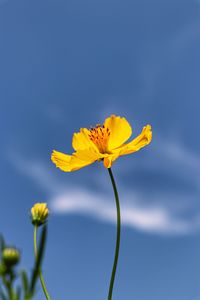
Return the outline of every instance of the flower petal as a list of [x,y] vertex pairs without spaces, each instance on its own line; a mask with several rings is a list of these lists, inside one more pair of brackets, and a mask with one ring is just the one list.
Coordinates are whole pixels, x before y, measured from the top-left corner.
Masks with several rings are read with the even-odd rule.
[[91,148],[94,148],[97,152],[98,150],[98,149],[95,144],[91,141],[89,137],[90,131],[86,128],[81,128],[79,133],[74,133],[72,141],[72,145],[75,151],[83,150]]
[[80,150],[74,153],[73,156],[73,157],[77,157],[76,158],[81,160],[82,161],[90,161],[94,162],[94,161],[102,159],[104,156],[104,155],[92,148],[87,149],[81,150]]
[[128,140],[132,133],[132,130],[130,125],[126,119],[124,118],[119,117],[119,116],[112,115],[104,121],[104,126],[110,129],[110,134],[108,142],[108,151],[111,151],[116,148],[120,146],[126,141]]
[[100,159],[99,154],[93,151],[93,149],[90,149],[90,151],[86,150],[81,150],[72,154],[73,155],[68,155],[54,150],[51,157],[52,160],[56,165],[59,168],[63,171],[68,172],[74,171],[91,164],[95,161],[99,159]]
[[122,146],[117,149],[114,150],[114,152],[119,152],[119,156],[129,154],[135,152],[139,150],[150,143],[152,139],[152,134],[151,127],[152,126],[148,125],[144,127],[143,128],[143,129],[140,135],[139,135],[133,140],[130,143],[122,145]]
[[69,164],[71,159],[71,155],[69,155],[53,150],[51,157],[52,162],[59,168],[64,171],[68,171],[66,170],[65,170]]

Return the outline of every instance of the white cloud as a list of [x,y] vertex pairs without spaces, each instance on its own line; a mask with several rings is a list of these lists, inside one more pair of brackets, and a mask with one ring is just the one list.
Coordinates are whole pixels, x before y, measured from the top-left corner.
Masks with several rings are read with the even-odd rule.
[[[169,194],[169,191],[164,190],[157,192],[155,185],[153,193],[147,194],[143,191],[136,191],[120,188],[122,221],[123,225],[147,232],[166,234],[185,234],[193,232],[200,229],[200,215],[195,211],[199,208],[195,207],[197,200],[194,195],[183,195],[182,191]],[[52,213],[59,214],[79,214],[88,216],[105,222],[116,223],[116,210],[114,200],[114,196],[107,191],[103,181],[101,193],[95,192],[87,187],[74,186],[73,188],[70,188],[70,184],[62,183],[53,170],[47,168],[41,161],[25,160],[15,156],[10,159],[12,163],[23,175],[27,176],[44,191],[49,199],[49,203]],[[188,177],[196,176],[194,171],[200,164],[200,158],[189,151],[176,142],[165,142],[165,145],[158,142],[156,147],[152,150],[156,156],[159,151],[164,159],[166,164],[171,165],[172,173],[175,163],[183,165],[189,170]],[[189,218],[185,217],[187,210],[192,207],[192,213]],[[148,203],[144,200],[148,198]],[[172,200],[169,203],[168,199]]]
[[[121,204],[121,210],[122,222],[124,226],[132,227],[144,231],[157,233],[174,234],[182,234],[189,233],[193,228],[193,224],[189,222],[172,217],[172,213],[165,208],[161,208],[155,207],[150,208],[136,205],[134,202],[131,204],[123,204],[124,200]],[[111,223],[116,223],[116,210],[114,204],[111,204],[110,198],[103,196],[97,195],[87,190],[80,190],[76,191],[69,191],[59,196],[53,197],[50,202],[51,208],[54,213],[65,214],[81,214],[89,216],[104,221]]]
[[177,140],[175,141],[166,141],[160,138],[155,149],[156,152],[159,152],[163,154],[167,158],[183,165],[194,170],[199,172],[200,164],[200,156],[190,150],[186,149],[186,148],[181,142]]

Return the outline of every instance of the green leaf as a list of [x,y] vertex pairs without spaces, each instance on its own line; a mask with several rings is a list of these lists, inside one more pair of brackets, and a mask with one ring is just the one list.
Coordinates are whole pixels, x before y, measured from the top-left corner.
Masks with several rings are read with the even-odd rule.
[[29,290],[29,285],[28,278],[27,274],[25,270],[22,270],[21,273],[22,284],[23,286],[25,298],[28,294]]
[[35,265],[32,274],[30,289],[30,295],[33,295],[35,290],[35,286],[39,275],[39,270],[41,267],[42,262],[44,254],[45,247],[46,241],[47,231],[47,227],[45,224],[42,229],[42,231],[39,243],[37,259],[35,261]]

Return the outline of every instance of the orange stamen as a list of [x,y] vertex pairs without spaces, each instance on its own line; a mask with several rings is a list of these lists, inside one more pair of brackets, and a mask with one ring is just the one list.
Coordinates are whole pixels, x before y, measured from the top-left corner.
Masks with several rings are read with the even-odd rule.
[[100,124],[97,124],[96,127],[90,129],[90,132],[89,137],[91,141],[95,144],[101,153],[106,153],[108,141],[110,135],[110,131],[109,128],[105,128],[104,124],[102,127]]

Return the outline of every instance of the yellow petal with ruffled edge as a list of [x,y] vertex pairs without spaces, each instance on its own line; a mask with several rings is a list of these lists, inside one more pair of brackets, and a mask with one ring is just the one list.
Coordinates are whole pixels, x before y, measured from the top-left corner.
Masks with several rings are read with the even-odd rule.
[[124,118],[118,117],[120,116],[111,115],[110,117],[105,120],[104,124],[105,128],[108,128],[110,132],[110,136],[109,137],[107,147],[108,151],[112,151],[112,149],[114,149],[120,146],[126,141],[128,140],[132,133],[132,130],[130,125],[126,119]]
[[70,161],[72,156],[70,155],[69,155],[56,151],[57,150],[53,150],[51,157],[52,162],[55,163],[56,167],[57,167],[64,171],[68,168]]
[[151,127],[152,126],[148,125],[144,127],[143,128],[143,129],[140,135],[139,135],[133,140],[129,143],[125,144],[118,148],[112,151],[119,154],[119,156],[124,155],[130,154],[139,150],[150,143],[152,139],[152,132]]
[[94,143],[93,143],[89,137],[90,131],[86,128],[81,128],[79,133],[74,133],[72,141],[72,145],[75,151],[84,150],[91,148],[92,148],[96,151],[98,151],[98,149]]
[[65,172],[69,172],[77,170],[81,168],[89,165],[98,160],[102,158],[102,156],[97,152],[96,152],[92,149],[89,149],[85,150],[81,150],[76,152],[71,155],[68,155],[54,150],[51,157],[52,162],[54,162],[56,166],[60,169]]

